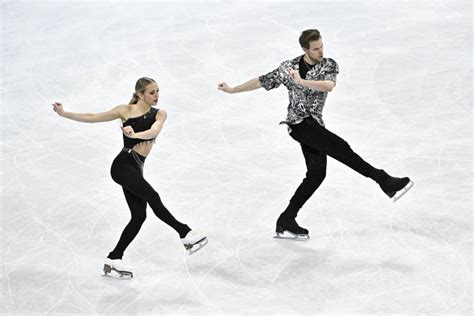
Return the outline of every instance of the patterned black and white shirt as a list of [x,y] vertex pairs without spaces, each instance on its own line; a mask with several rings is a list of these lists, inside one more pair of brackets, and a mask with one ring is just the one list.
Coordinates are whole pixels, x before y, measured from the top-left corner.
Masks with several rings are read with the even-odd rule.
[[[282,83],[288,90],[289,102],[288,109],[288,113],[285,121],[283,121],[279,124],[284,124],[293,125],[302,122],[304,118],[311,116],[321,125],[325,127],[322,117],[322,112],[328,93],[311,89],[297,84],[291,77],[289,73],[290,69],[299,69],[300,59],[305,55],[303,55],[290,60],[282,62],[278,68],[265,75],[260,76],[259,80],[261,84],[267,91],[279,87]],[[337,62],[330,58],[323,58],[322,62],[316,65],[308,71],[305,80],[329,80],[336,83],[336,77],[339,71]]]

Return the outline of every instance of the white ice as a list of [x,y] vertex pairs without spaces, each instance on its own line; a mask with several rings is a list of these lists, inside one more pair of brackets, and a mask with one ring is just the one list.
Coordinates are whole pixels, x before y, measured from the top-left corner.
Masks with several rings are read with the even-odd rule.
[[[12,1],[1,1],[1,208],[0,219],[1,273],[0,314],[56,313],[145,314],[302,314],[335,313],[472,314],[473,189],[472,78],[472,5],[470,0],[418,1],[142,1]],[[304,242],[273,240],[275,222],[306,173],[301,148],[278,123],[285,117],[288,101],[285,88],[229,95],[216,90],[220,80],[235,85],[275,69],[280,62],[303,54],[297,40],[302,29],[317,28],[323,33],[326,57],[333,57],[340,65],[337,87],[329,95],[324,112],[326,127],[341,136],[368,162],[396,176],[410,176],[416,186],[394,205],[373,182],[330,158],[326,181],[298,214],[299,223],[310,230],[311,240]],[[120,187],[109,177],[110,164],[122,145],[119,123],[85,124],[59,118],[49,104],[60,100],[68,111],[99,112],[130,100],[136,79],[145,75],[156,79],[161,89],[158,107],[168,110],[168,121],[145,165],[145,175],[175,216],[192,227],[209,232],[209,246],[191,257],[186,256],[177,234],[148,211],[148,219],[123,258],[134,266],[135,279],[125,282],[101,277],[102,263],[128,221],[129,212]]]

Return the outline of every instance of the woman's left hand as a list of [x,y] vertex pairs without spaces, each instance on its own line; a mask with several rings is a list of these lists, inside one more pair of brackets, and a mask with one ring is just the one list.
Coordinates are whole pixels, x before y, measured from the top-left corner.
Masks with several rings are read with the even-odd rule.
[[131,126],[127,126],[123,127],[121,125],[121,128],[123,132],[124,135],[130,138],[136,138],[136,135],[132,127]]

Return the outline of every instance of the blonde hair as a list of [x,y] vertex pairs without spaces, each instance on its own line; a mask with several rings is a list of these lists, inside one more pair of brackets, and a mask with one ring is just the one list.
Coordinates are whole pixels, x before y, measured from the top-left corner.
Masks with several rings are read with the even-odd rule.
[[129,104],[135,104],[138,102],[139,98],[138,93],[143,93],[145,90],[147,85],[148,85],[151,83],[155,83],[155,80],[147,77],[143,77],[139,79],[138,79],[135,86],[135,91],[133,94],[132,98],[129,102]]

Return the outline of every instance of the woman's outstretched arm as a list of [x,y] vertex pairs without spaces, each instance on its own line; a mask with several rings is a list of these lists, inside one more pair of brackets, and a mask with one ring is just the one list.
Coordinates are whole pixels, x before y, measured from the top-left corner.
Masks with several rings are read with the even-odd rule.
[[68,112],[64,111],[63,104],[56,102],[52,104],[54,110],[59,116],[80,122],[94,123],[101,122],[111,121],[119,118],[124,119],[123,114],[126,108],[126,105],[119,105],[107,111],[99,113],[78,113]]

